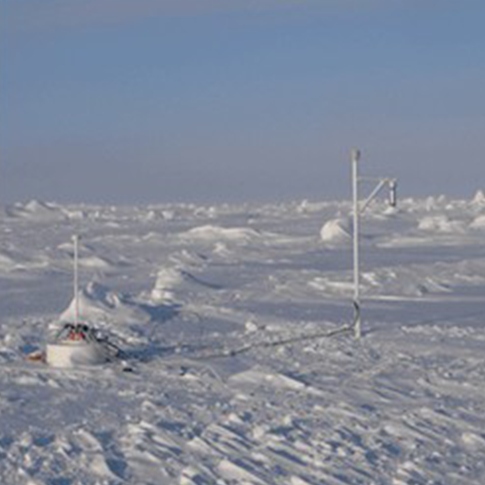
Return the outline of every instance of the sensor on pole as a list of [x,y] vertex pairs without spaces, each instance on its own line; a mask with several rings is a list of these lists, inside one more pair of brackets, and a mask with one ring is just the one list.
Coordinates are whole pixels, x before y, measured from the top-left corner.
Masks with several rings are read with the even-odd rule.
[[395,180],[390,180],[389,183],[389,204],[392,208],[397,206],[397,181]]

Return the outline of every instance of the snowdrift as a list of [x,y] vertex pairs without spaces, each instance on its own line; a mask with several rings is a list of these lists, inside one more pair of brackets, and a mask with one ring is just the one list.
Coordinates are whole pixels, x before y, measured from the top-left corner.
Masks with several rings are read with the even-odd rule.
[[197,242],[221,242],[219,241],[228,242],[226,241],[241,243],[246,243],[259,240],[263,235],[259,232],[250,228],[238,227],[226,228],[210,225],[206,225],[191,229],[181,235],[181,239]]
[[460,234],[466,232],[466,222],[459,220],[452,220],[445,215],[436,215],[434,216],[428,216],[421,219],[418,224],[418,228],[425,231],[435,232],[452,233],[456,233]]
[[6,251],[0,250],[0,271],[10,271],[24,266],[23,265],[20,260],[14,257],[10,252]]
[[[127,297],[108,288],[96,282],[90,282],[81,292],[79,296],[79,309],[81,317],[81,321],[85,320],[94,324],[104,324],[107,322],[118,324],[145,323],[150,320],[150,315],[137,304]],[[72,302],[66,310],[60,315],[60,320],[64,322],[75,322],[75,301],[73,297]]]
[[482,190],[478,190],[475,194],[472,200],[472,203],[479,206],[485,206],[485,194]]
[[[485,284],[485,260],[481,258],[472,262],[460,261],[453,263],[439,263],[433,264],[390,267],[383,267],[372,270],[363,271],[361,275],[361,287],[363,295],[379,299],[393,298],[422,297],[443,294],[452,293],[454,288],[473,286],[477,284]],[[351,298],[354,287],[350,273],[344,278],[334,273],[313,278],[308,282],[309,286],[328,296]]]
[[479,216],[478,216],[472,221],[470,225],[470,229],[477,230],[484,230],[485,228],[485,215],[481,215]]
[[322,228],[320,232],[320,237],[323,242],[331,245],[348,244],[351,240],[351,233],[350,224],[348,219],[339,218],[337,219],[332,219],[326,222]]
[[32,222],[38,222],[42,223],[49,222],[61,222],[67,220],[67,216],[62,208],[54,204],[35,200],[33,200],[25,204],[19,203],[7,208],[7,214],[12,217],[26,219]]
[[162,268],[158,271],[156,281],[154,287],[151,292],[151,300],[156,304],[169,304],[177,302],[178,303],[184,300],[183,296],[187,291],[201,289],[221,289],[218,285],[206,281],[196,276],[182,267],[166,267]]

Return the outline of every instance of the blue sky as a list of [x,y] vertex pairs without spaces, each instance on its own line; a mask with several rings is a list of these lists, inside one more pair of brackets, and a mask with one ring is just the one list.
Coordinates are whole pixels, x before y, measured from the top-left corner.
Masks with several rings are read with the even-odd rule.
[[357,145],[363,152],[362,171],[398,177],[403,195],[445,194],[468,197],[485,185],[485,28],[485,3],[481,0],[111,0],[0,0],[0,199],[4,202],[32,199],[115,203],[255,201],[344,198],[349,196],[349,149]]

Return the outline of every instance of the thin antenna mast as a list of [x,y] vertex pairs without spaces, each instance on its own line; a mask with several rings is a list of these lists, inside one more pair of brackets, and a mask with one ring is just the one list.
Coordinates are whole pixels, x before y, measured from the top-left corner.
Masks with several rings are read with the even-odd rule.
[[74,244],[74,292],[75,314],[75,325],[77,326],[79,322],[79,301],[78,268],[78,254],[79,236],[75,234],[72,239]]

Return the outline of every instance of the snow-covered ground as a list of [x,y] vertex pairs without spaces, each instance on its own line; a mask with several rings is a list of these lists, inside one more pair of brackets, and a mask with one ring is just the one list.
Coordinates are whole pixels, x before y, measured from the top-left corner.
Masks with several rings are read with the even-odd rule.
[[[348,202],[303,202],[282,204],[201,207],[187,204],[134,207],[63,206],[33,201],[4,209],[0,228],[0,484],[88,485],[93,484],[290,484],[468,485],[485,483],[485,196],[480,192],[471,200],[451,200],[444,197],[402,201],[396,211],[376,202],[364,216],[362,248],[363,338],[357,342],[349,332],[337,332],[352,321],[352,272]],[[124,349],[135,371],[123,373],[118,365],[62,370],[24,361],[25,354],[43,346],[56,321],[72,318],[72,242],[73,233],[82,234],[80,258],[82,286],[81,313]]]

